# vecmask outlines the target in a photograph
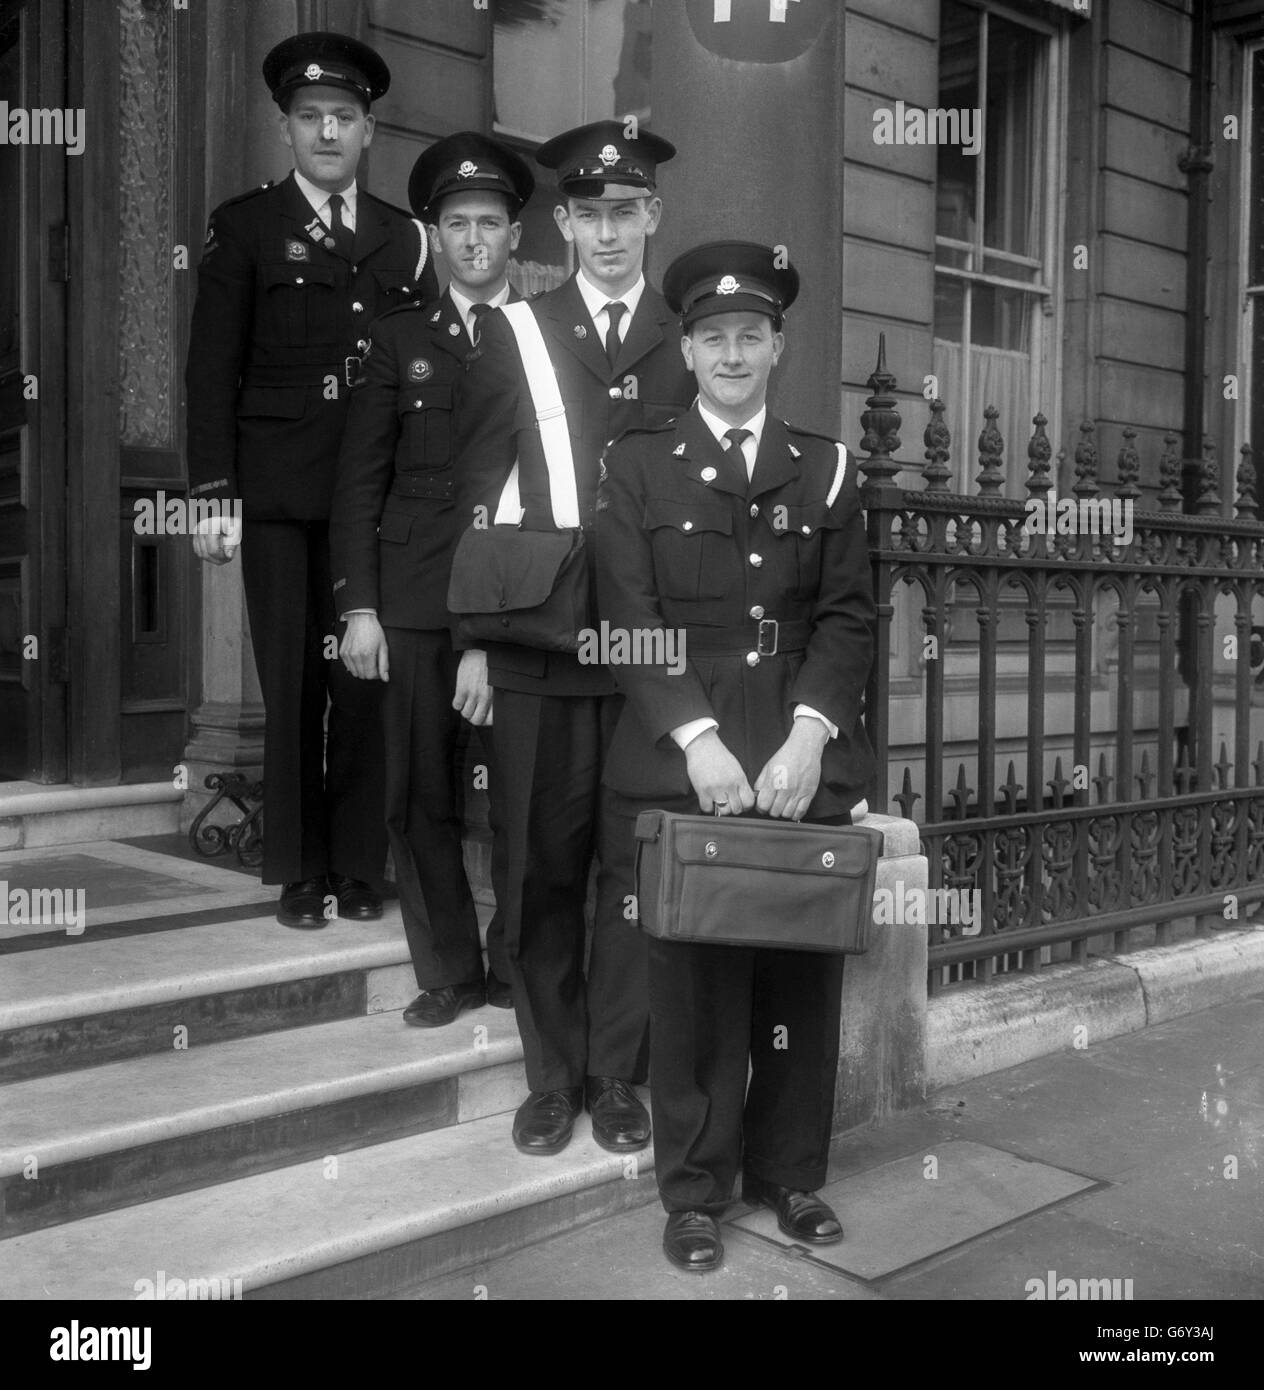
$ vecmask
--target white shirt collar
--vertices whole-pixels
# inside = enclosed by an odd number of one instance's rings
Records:
[[[508,302],[511,288],[507,282],[497,294],[485,300],[474,300],[457,290],[454,283],[449,282],[448,292],[459,317],[472,338],[472,327],[471,308],[474,303],[487,302],[492,308],[497,308]]]
[[[627,312],[621,323],[620,338],[624,335],[645,288],[644,274],[639,275],[635,284],[628,290],[617,296],[593,285],[586,277],[581,266],[576,277],[577,287],[590,317],[596,326],[608,325],[609,316],[604,314],[606,304],[616,299],[627,307]],[[602,324],[597,324],[598,312],[603,314]]]
[[[707,409],[699,398],[698,407],[700,416],[721,447],[725,447],[724,440],[725,432],[734,427]],[[766,402],[756,414],[739,427],[751,431],[752,440],[744,442],[752,445],[757,454],[767,415]]]
[[[295,168],[294,175],[296,184],[316,213],[326,219],[328,206],[331,194],[313,183]],[[353,229],[355,225],[357,185],[354,179],[346,189],[340,191],[346,210],[346,215],[343,220]]]

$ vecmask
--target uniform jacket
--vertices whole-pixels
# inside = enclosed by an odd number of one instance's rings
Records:
[[[693,398],[696,388],[680,354],[678,322],[659,293],[647,284],[628,325],[615,366],[608,364],[602,343],[573,278],[531,302],[557,377],[568,423],[576,472],[581,525],[590,532],[595,518],[599,464],[606,443],[628,428],[662,423],[678,414]],[[503,485],[517,459],[524,528],[553,529],[545,463],[531,397],[512,332],[501,314],[487,315],[478,352],[471,361],[458,412],[457,481],[459,510],[467,521],[481,505],[493,517]],[[607,694],[614,686],[601,667],[583,666],[573,657],[490,643],[488,653],[491,683],[520,691],[562,694]]]
[[[449,626],[446,602],[452,550],[458,528],[454,488],[453,421],[455,395],[473,348],[451,297],[446,294],[424,308],[418,300],[389,312],[373,324],[359,379],[353,391],[339,459],[330,530],[335,602],[340,614],[356,608],[375,608],[383,625],[435,630]]]
[[[190,496],[241,500],[247,519],[327,519],[337,455],[349,401],[347,358],[357,357],[372,319],[396,304],[435,297],[438,285],[426,260],[424,230],[404,213],[359,188],[353,260],[324,246],[328,234],[292,176],[224,203],[212,214],[200,268],[186,371]]]
[[[821,784],[808,817],[840,814],[857,802],[872,772],[872,754],[861,724],[862,696],[872,660],[875,611],[866,538],[851,459],[832,505],[828,500],[839,462],[835,442],[767,416],[750,484],[742,460],[725,454],[694,407],[670,426],[629,433],[608,450],[597,527],[598,608],[601,621],[629,633],[650,628],[684,629],[686,664],[680,675],[654,664],[611,666],[619,688],[627,697],[606,763],[604,781],[631,797],[690,795],[684,754],[669,737],[670,730],[697,718],[714,717],[720,738],[741,763],[751,784],[791,730],[796,704],[808,704],[840,728],[823,752]],[[756,660],[759,619],[776,620],[789,647],[796,632],[804,646]],[[729,656],[689,653],[690,636],[700,648],[709,630],[713,645],[723,644],[714,630],[732,634]],[[771,648],[772,629],[765,628],[765,648]]]

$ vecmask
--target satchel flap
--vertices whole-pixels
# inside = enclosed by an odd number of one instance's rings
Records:
[[[671,527],[688,534],[700,532],[732,533],[732,516],[729,509],[673,499],[649,497],[645,500],[644,525],[647,529]]]
[[[635,839],[649,843],[655,843],[661,834],[662,824],[664,813],[659,810],[649,810],[638,813],[635,829]]]
[[[483,614],[534,608],[544,603],[555,588],[558,577],[573,552],[583,546],[582,533],[567,531],[526,531],[510,525],[494,525],[487,528],[469,528],[462,533],[454,554],[447,606],[453,614]]]
[[[825,826],[766,819],[722,817],[682,817],[671,826],[670,841],[673,855],[680,863],[763,869],[798,874],[815,874],[846,878],[865,878],[881,851],[882,834],[866,827]]]

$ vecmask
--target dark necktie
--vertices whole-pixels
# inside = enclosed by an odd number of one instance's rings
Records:
[[[349,260],[352,259],[352,253],[354,234],[343,220],[342,213],[344,201],[340,194],[332,194],[329,200],[330,229],[335,243],[335,249]]]
[[[613,366],[619,353],[620,343],[618,328],[622,317],[626,312],[626,305],[620,301],[611,301],[605,306],[608,316],[608,327],[605,339],[605,351],[609,364]]]
[[[726,451],[734,455],[740,466],[743,479],[749,483],[749,473],[744,453],[741,447],[745,440],[753,437],[753,431],[741,428],[731,428],[725,432],[723,437],[727,440]]]
[[[491,305],[485,302],[478,302],[470,305],[470,312],[473,317],[472,332],[472,341],[474,346],[478,345],[481,334],[481,328],[483,317],[493,309]]]

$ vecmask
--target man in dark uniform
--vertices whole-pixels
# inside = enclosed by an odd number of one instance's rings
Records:
[[[530,1093],[514,1118],[513,1139],[522,1152],[551,1155],[568,1143],[577,1113],[587,1103],[598,1143],[619,1152],[641,1149],[649,1140],[649,1116],[631,1086],[646,1079],[645,947],[602,874],[586,981],[584,903],[598,811],[600,764],[612,725],[611,678],[602,667],[581,664],[576,656],[498,644],[487,648],[488,675],[495,692],[494,742],[506,847],[505,938]],[[580,521],[586,530],[594,523],[600,453],[609,440],[630,426],[667,420],[691,400],[694,388],[675,347],[673,315],[642,274],[645,244],[658,225],[662,203],[654,193],[655,167],[676,153],[666,140],[644,133],[629,139],[625,125],[610,120],[567,132],[540,147],[538,162],[556,171],[565,203],[555,210],[557,225],[578,254],[578,274],[531,303],[565,407],[576,473]],[[514,462],[518,461],[524,528],[553,530],[545,462],[532,399],[512,330],[501,314],[491,314],[469,372],[458,413],[457,495],[464,518],[492,517]]]
[[[861,701],[872,658],[873,595],[854,469],[835,441],[791,427],[767,413],[766,384],[783,347],[782,314],[795,298],[799,276],[767,246],[720,241],[699,247],[674,261],[663,281],[669,304],[682,314],[684,358],[698,378],[698,402],[671,425],[623,436],[607,454],[598,525],[599,608],[602,620],[623,631],[676,630],[686,669],[649,665],[618,665],[613,673],[627,697],[607,760],[605,818],[612,827],[610,871],[633,893],[635,816],[650,806],[687,814],[758,812],[794,820],[846,825],[872,772],[872,755],[861,724]],[[813,1194],[826,1180],[838,1047],[843,955],[649,940],[652,1100],[657,1181],[668,1218],[663,1245],[670,1260],[688,1270],[713,1269],[723,1257],[718,1223],[741,1167],[746,1201],[773,1206],[781,1228],[796,1240],[824,1244],[843,1236],[833,1212]]]
[[[476,726],[487,723],[492,699],[482,652],[459,657],[453,646],[446,603],[453,545],[460,526],[454,500],[452,421],[454,394],[479,334],[479,320],[489,309],[520,298],[508,283],[506,267],[522,231],[517,215],[535,187],[530,168],[515,152],[476,133],[462,132],[435,143],[417,159],[410,179],[409,204],[427,224],[433,252],[447,263],[450,285],[437,302],[423,307],[417,299],[374,323],[343,440],[330,529],[335,599],[346,626],[341,657],[353,676],[386,682],[383,716],[386,740],[386,820],[419,995],[402,1015],[412,1026],[437,1027],[486,1002],[510,1007],[509,970],[501,958],[500,909],[488,932],[489,971],[485,982],[476,915],[463,861],[459,762],[463,716]],[[500,794],[493,765],[488,790],[493,798]],[[498,879],[501,854],[492,856]]]
[[[199,557],[225,564],[240,543],[253,646],[265,707],[265,821],[263,882],[284,884],[277,916],[288,927],[321,927],[336,905],[338,915],[366,920],[382,915],[377,892],[385,862],[379,686],[351,678],[338,661],[327,535],[335,465],[354,375],[371,319],[394,305],[437,293],[422,225],[355,185],[357,161],[374,133],[369,106],[389,85],[389,70],[373,50],[341,34],[299,34],[271,50],[262,69],[280,111],[281,136],[293,153],[295,169],[286,179],[231,200],[212,213],[201,265],[186,371],[190,497],[240,501],[245,525],[241,538],[213,520],[193,542]]]

